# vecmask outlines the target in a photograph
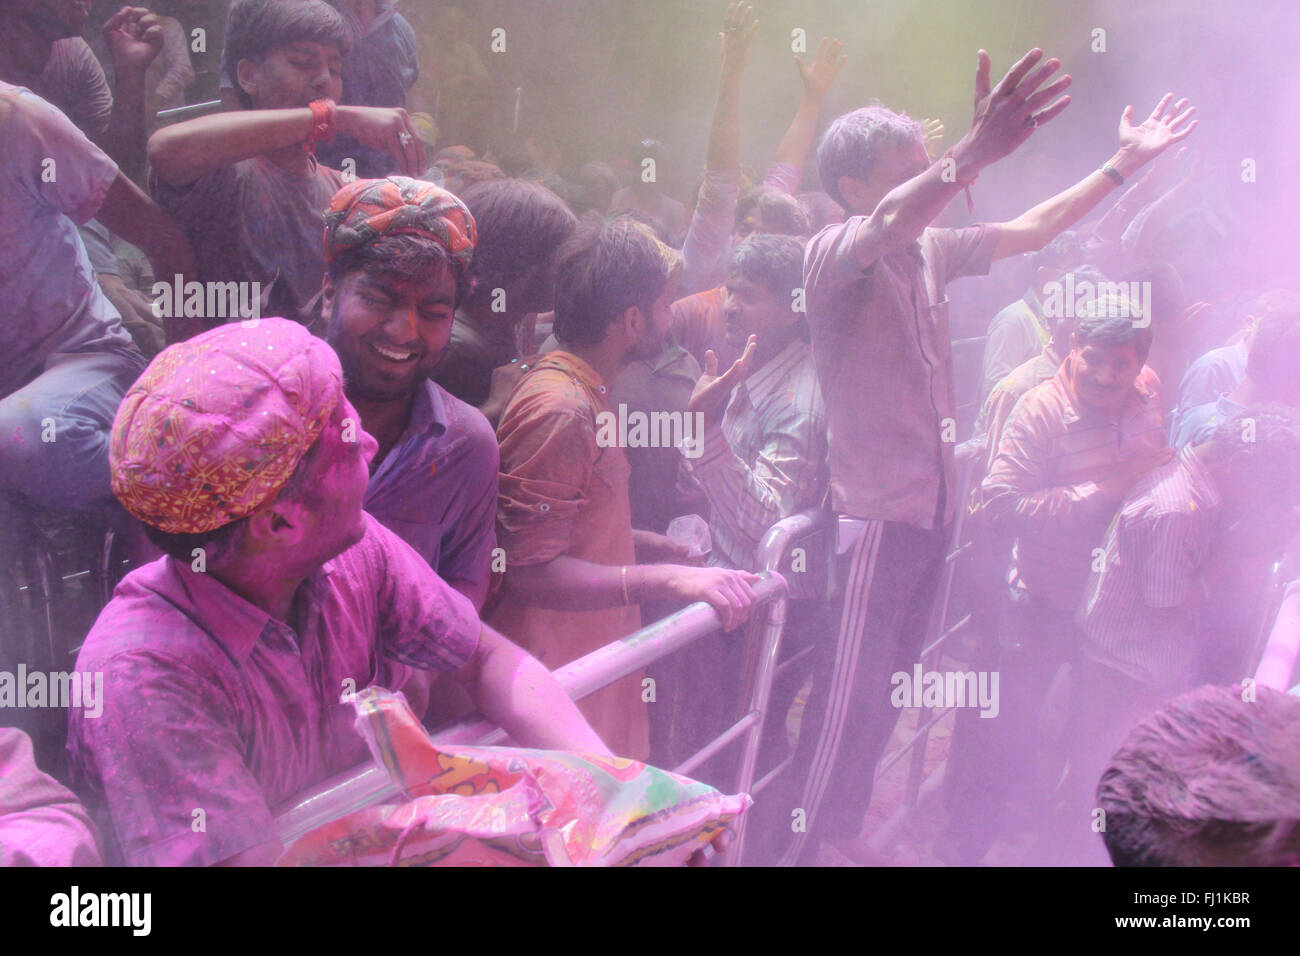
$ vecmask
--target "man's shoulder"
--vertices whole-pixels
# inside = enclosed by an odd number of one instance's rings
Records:
[[[134,570],[120,583],[92,626],[78,654],[77,665],[79,670],[105,669],[117,662],[135,657],[147,657],[194,662],[211,644],[210,638],[181,605],[176,596],[175,571],[172,558],[162,558]]]

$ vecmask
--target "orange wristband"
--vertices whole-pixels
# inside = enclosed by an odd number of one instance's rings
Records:
[[[315,143],[322,141],[330,141],[334,138],[337,109],[335,102],[331,99],[325,98],[310,103],[309,107],[312,113],[312,126],[306,145],[309,151],[314,152]]]

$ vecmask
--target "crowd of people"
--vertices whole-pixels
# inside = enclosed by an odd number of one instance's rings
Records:
[[[178,19],[124,6],[102,23],[114,84],[82,36],[91,4],[77,0],[0,1],[1,299],[0,522],[19,510],[108,513],[126,537],[134,564],[80,645],[75,672],[104,677],[102,714],[69,710],[67,788],[39,770],[22,735],[0,729],[0,858],[4,863],[271,864],[282,851],[273,809],[367,758],[340,693],[374,684],[402,692],[431,729],[480,711],[521,744],[676,765],[735,719],[741,700],[764,533],[780,520],[812,509],[828,518],[827,582],[794,581],[783,657],[812,649],[774,688],[762,755],[791,763],[749,810],[750,860],[775,865],[870,857],[860,837],[877,767],[899,720],[895,675],[918,666],[960,514],[974,554],[959,584],[973,617],[963,670],[999,675],[996,715],[960,706],[943,786],[940,860],[973,866],[1017,832],[1039,837],[1021,862],[1169,864],[1300,861],[1295,702],[1247,686],[1271,569],[1288,552],[1300,503],[1300,294],[1285,288],[1236,289],[1229,301],[1192,302],[1169,249],[1198,181],[1195,107],[1170,93],[1148,110],[1125,109],[1084,179],[1007,221],[943,226],[949,205],[1071,106],[1061,62],[1032,48],[997,79],[988,53],[978,51],[972,125],[962,137],[874,102],[830,119],[821,110],[847,54],[829,37],[796,64],[803,96],[763,177],[741,163],[742,90],[758,19],[748,2],[728,4],[703,178],[693,196],[668,194],[669,150],[653,138],[569,168],[508,138],[486,151],[443,139],[417,104],[429,55],[482,72],[474,50],[415,29],[392,0],[233,0],[221,35],[220,110],[150,128],[194,80]],[[573,704],[550,672],[700,600],[718,612],[720,631]],[[1028,263],[1028,289],[989,320],[971,435],[956,384],[947,284],[1011,258]],[[711,548],[703,558],[668,528],[684,514],[707,520]],[[700,772],[728,788],[735,751]]]

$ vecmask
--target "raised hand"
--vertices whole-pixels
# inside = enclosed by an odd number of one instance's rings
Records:
[[[419,178],[426,168],[424,147],[405,109],[355,106],[338,106],[337,111],[337,130],[352,136],[364,145],[374,149],[387,151],[401,163],[403,175]]]
[[[115,70],[119,72],[143,72],[160,53],[163,43],[163,31],[159,18],[144,7],[123,6],[104,24],[103,34],[112,56]]]
[[[804,85],[804,95],[811,99],[821,100],[825,98],[847,58],[841,54],[842,44],[839,39],[823,38],[811,65],[807,65],[801,56],[795,54],[795,61]]]
[[[975,88],[975,109],[973,127],[963,142],[962,162],[982,167],[1008,155],[1025,142],[1035,129],[1059,115],[1069,105],[1070,97],[1060,95],[1071,84],[1071,77],[1066,75],[1043,87],[1043,83],[1060,69],[1060,61],[1054,58],[1038,65],[1043,56],[1043,50],[1035,48],[1024,55],[994,87],[990,87],[991,59],[986,51],[979,50]]]
[[[1196,111],[1185,97],[1172,104],[1175,94],[1167,93],[1162,98],[1145,121],[1139,126],[1132,125],[1133,106],[1126,106],[1119,124],[1119,134],[1120,148],[1133,158],[1135,166],[1149,161],[1159,155],[1170,146],[1185,139],[1199,123],[1191,117]]]
[[[753,18],[753,7],[742,0],[733,0],[728,6],[724,19],[724,29],[720,35],[722,42],[722,61],[724,74],[738,73],[743,71],[747,58],[750,44],[758,26],[758,21]]]
[[[737,384],[745,379],[751,371],[757,349],[757,335],[750,335],[743,353],[724,374],[718,376],[718,358],[711,349],[706,352],[705,368],[692,393],[687,406],[688,413],[703,412],[707,429],[720,419],[732,390]]]

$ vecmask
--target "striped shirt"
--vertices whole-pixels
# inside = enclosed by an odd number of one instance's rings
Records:
[[[1177,692],[1190,688],[1198,662],[1196,634],[1199,575],[1218,537],[1217,520],[1221,498],[1214,479],[1191,448],[1184,448],[1172,462],[1146,475],[1132,491],[1106,534],[1104,563],[1088,584],[1082,615],[1085,655],[1132,678]]]
[[[1015,577],[1020,585],[1048,604],[1070,612],[1076,608],[1092,564],[1092,551],[1100,542],[1118,503],[1099,488],[1097,482],[1110,474],[1121,460],[1146,455],[1165,445],[1159,378],[1144,366],[1114,423],[1076,400],[1072,383],[1072,359],[1067,358],[1057,375],[1024,394],[1008,420],[995,457],[980,489],[979,506],[995,529],[1016,536]]]
[[[821,503],[828,482],[826,411],[817,380],[815,364],[808,344],[796,339],[735,388],[720,424],[703,432],[703,450],[697,459],[684,458],[687,469],[699,480],[711,505],[710,531],[713,542],[712,562],[755,571],[755,549],[768,529],[779,520]]]

